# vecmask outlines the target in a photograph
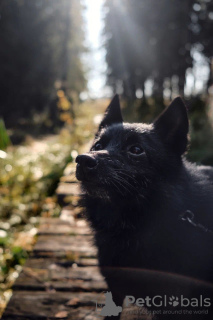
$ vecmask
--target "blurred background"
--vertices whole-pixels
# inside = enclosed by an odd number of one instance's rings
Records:
[[[106,107],[114,93],[120,93],[124,117],[126,121],[151,122],[175,96],[181,95],[185,100],[189,110],[191,125],[191,144],[187,156],[189,160],[213,166],[213,1],[209,0],[46,0],[1,0],[0,5],[0,219],[0,309],[4,308],[6,302],[11,294],[11,285],[16,278],[35,241],[36,228],[40,216],[59,216],[60,208],[55,193],[59,180],[67,166],[90,141]]]

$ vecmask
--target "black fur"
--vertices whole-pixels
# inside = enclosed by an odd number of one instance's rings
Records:
[[[100,266],[119,267],[132,267],[170,272],[188,276],[213,283],[213,234],[180,218],[189,209],[194,215],[194,222],[200,224],[213,231],[213,171],[212,167],[197,166],[188,162],[183,156],[187,149],[188,137],[188,118],[185,105],[180,98],[176,98],[158,119],[153,124],[123,123],[118,98],[116,96],[111,103],[100,126],[91,149],[89,153],[77,157],[77,178],[81,181],[82,187],[85,193],[84,200],[87,218],[95,231],[95,242],[98,248],[98,255]],[[139,155],[131,154],[138,151]]]

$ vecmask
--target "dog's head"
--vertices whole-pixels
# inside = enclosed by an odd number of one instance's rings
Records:
[[[76,175],[77,179],[81,181],[83,189],[89,194],[100,197],[125,197],[129,195],[144,197],[145,195],[158,179],[164,179],[168,176],[173,177],[181,166],[181,159],[187,147],[188,119],[186,108],[183,102],[180,98],[176,98],[170,105],[152,124],[131,123],[124,123],[122,118],[119,100],[117,94],[110,104],[100,125],[92,146],[89,152],[78,156],[76,159],[77,165]]]

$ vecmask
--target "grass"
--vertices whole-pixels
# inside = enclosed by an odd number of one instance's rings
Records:
[[[60,209],[53,194],[54,190],[67,162],[72,160],[70,153],[70,144],[60,142],[60,136],[48,137],[42,141],[36,141],[17,147],[11,147],[7,149],[6,156],[0,159],[0,214],[1,218],[0,227],[0,251],[1,255],[0,262],[0,308],[3,308],[11,293],[10,287],[18,275],[35,241],[36,227],[38,223],[41,213],[56,216],[60,214]]]

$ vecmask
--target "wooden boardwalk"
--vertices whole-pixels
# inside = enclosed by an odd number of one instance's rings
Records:
[[[59,218],[42,218],[41,220],[36,244],[19,277],[13,287],[13,295],[2,317],[3,320],[18,319],[16,320],[30,319],[97,319],[96,302],[103,303],[105,298],[103,293],[107,288],[106,284],[98,269],[96,255],[97,251],[92,242],[92,235],[91,231],[79,213],[79,209],[76,205],[79,194],[79,188],[73,176],[63,177],[60,185],[57,191],[60,203],[66,203],[66,198],[72,197],[74,205],[69,205],[64,207]]]

